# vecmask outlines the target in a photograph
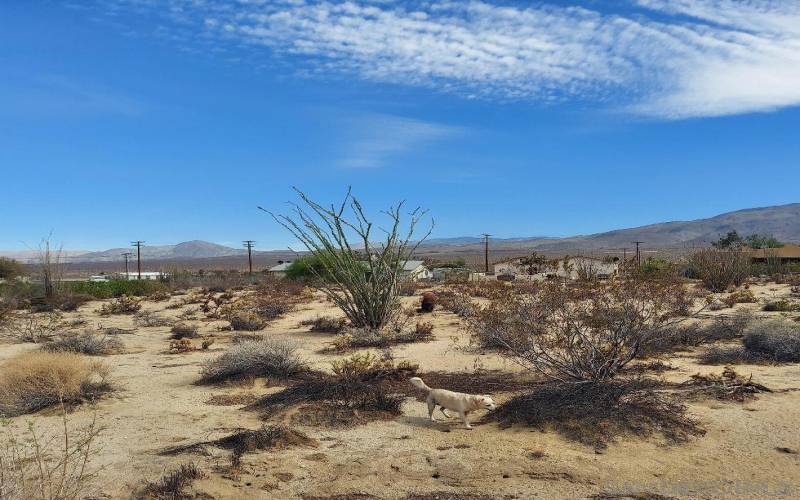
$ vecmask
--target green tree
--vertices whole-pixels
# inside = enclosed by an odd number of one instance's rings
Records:
[[[726,236],[719,238],[717,242],[712,243],[712,246],[718,249],[729,249],[738,247],[742,245],[743,241],[741,237],[737,231],[733,230],[728,232]]]
[[[9,280],[15,278],[24,274],[24,269],[22,265],[16,260],[4,257],[0,257],[0,279],[4,279]]]
[[[772,235],[765,235],[753,234],[745,238],[744,242],[750,247],[754,249],[775,248],[779,248],[784,246],[784,243],[778,240]]]

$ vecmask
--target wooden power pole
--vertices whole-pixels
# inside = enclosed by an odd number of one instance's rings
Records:
[[[489,246],[489,240],[490,234],[485,233],[481,235],[484,237],[485,260],[485,274],[489,275],[489,255],[488,250]]]
[[[252,262],[252,247],[254,246],[255,242],[254,240],[245,240],[243,243],[248,253],[248,257],[249,275],[253,276],[252,275],[253,271]]]
[[[124,257],[125,263],[125,267],[126,279],[128,279],[129,267],[129,257],[134,254],[130,252],[126,252],[121,255]]]
[[[141,241],[137,240],[137,241],[132,242],[132,246],[135,246],[137,249],[137,267],[138,279],[141,280],[141,247],[144,242],[145,241]]]
[[[636,246],[636,256],[635,256],[638,266],[639,264],[640,267],[641,263],[640,244],[644,243],[641,241],[635,241],[634,243]]]

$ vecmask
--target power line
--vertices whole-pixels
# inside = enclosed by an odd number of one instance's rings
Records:
[[[243,243],[246,248],[247,248],[248,256],[249,273],[251,276],[253,272],[252,263],[252,249],[256,241],[252,240],[244,240]]]
[[[138,240],[133,242],[132,241],[131,245],[136,247],[137,249],[137,265],[138,279],[141,280],[141,247],[144,242],[145,241],[141,241]]]

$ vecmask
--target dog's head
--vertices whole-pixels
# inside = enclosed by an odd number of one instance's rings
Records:
[[[496,409],[496,404],[490,396],[486,395],[475,396],[475,404],[480,408],[492,411]]]

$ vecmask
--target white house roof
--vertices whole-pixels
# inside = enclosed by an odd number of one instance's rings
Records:
[[[283,272],[287,271],[290,266],[291,266],[292,262],[285,262],[270,268],[269,271],[272,272]]]
[[[409,260],[404,263],[402,267],[403,272],[404,271],[413,271],[424,264],[424,261],[418,260]]]

